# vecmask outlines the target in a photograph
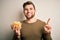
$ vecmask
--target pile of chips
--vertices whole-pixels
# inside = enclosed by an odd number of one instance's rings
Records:
[[[11,24],[11,28],[13,29],[13,28],[17,29],[21,28],[21,24],[22,26],[21,22],[15,21]]]

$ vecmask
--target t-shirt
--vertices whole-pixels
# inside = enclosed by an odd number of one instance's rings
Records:
[[[46,23],[42,21],[37,19],[37,21],[33,23],[28,23],[25,21],[22,22],[22,27],[20,31],[22,32],[20,32],[21,34],[19,39],[16,37],[16,33],[13,38],[14,40],[52,40],[50,33],[48,33],[46,34],[44,30],[44,25],[45,27]]]

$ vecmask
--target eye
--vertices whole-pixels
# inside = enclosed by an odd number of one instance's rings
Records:
[[[32,8],[29,9],[32,10]]]
[[[26,10],[28,9],[23,9]]]

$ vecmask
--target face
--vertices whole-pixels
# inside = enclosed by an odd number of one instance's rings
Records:
[[[30,19],[34,17],[35,15],[35,10],[32,4],[28,5],[26,5],[24,9],[24,15],[25,15],[27,19]]]

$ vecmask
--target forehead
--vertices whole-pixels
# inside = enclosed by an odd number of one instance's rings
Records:
[[[28,5],[26,5],[25,8],[34,8],[32,4]]]

